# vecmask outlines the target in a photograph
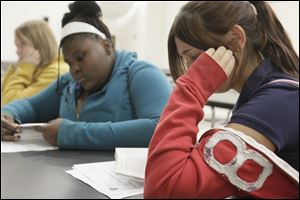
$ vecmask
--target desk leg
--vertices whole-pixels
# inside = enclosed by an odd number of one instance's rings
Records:
[[[211,123],[211,128],[214,128],[215,124],[215,107],[214,106],[210,107],[212,108]]]

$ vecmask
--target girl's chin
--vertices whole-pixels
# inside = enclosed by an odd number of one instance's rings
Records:
[[[80,82],[80,86],[86,91],[90,90],[89,89],[88,85],[86,83],[82,82],[81,84]]]
[[[222,86],[216,90],[215,93],[224,93],[228,91],[229,90],[231,89],[228,87],[222,87]]]

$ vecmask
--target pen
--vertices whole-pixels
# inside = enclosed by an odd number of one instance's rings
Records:
[[[19,127],[24,128],[26,128],[39,127],[47,125],[47,123],[27,123],[23,124],[20,124]]]

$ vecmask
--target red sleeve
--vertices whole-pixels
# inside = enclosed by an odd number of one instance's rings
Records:
[[[295,198],[299,197],[298,180],[296,176],[300,174],[296,171],[287,171],[289,168],[288,164],[279,162],[280,165],[274,165],[273,161],[277,155],[269,155],[273,158],[263,159],[261,156],[267,157],[264,152],[257,149],[248,144],[242,149],[236,150],[237,146],[233,147],[226,135],[227,141],[219,143],[211,149],[206,145],[211,135],[216,134],[218,130],[211,130],[205,133],[197,144],[198,123],[203,119],[203,108],[208,98],[227,78],[224,72],[218,64],[210,57],[203,52],[199,57],[192,65],[186,74],[179,78],[177,82],[177,88],[174,90],[157,126],[149,147],[148,158],[145,177],[144,198],[225,198],[231,196],[244,195],[248,195],[260,198]],[[226,163],[232,159],[237,154],[241,155],[244,160],[239,159],[239,162],[232,161],[230,167],[238,169],[234,175],[230,170],[225,172],[221,165],[207,164],[207,161],[211,159],[210,155],[213,150],[215,159],[222,163]],[[264,162],[273,164],[262,168]],[[249,142],[252,138],[246,138],[245,141]],[[265,180],[261,173],[267,175]],[[256,185],[258,179],[261,185]],[[287,176],[286,172],[294,177]],[[247,156],[251,154],[254,158]],[[265,171],[266,167],[269,172]],[[244,188],[243,190],[237,188]]]
[[[236,194],[236,188],[223,179],[206,164],[200,148],[195,145],[198,131],[197,125],[203,118],[204,113],[203,108],[209,96],[215,92],[218,88],[227,78],[223,70],[212,58],[203,52],[190,67],[187,73],[179,78],[176,83],[178,85],[172,94],[168,103],[164,110],[159,123],[152,138],[149,148],[148,158],[146,170],[144,194],[145,198],[169,198],[173,197],[180,198],[193,198],[197,197],[206,198],[224,198]]]

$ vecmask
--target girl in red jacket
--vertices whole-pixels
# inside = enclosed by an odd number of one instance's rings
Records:
[[[180,11],[175,20],[170,31],[168,43],[170,70],[173,78],[176,83],[176,87],[161,117],[150,144],[146,169],[144,194],[145,198],[225,198],[231,196],[249,196],[259,198],[298,198],[299,168],[299,93],[298,87],[299,71],[299,60],[284,29],[269,5],[265,1],[250,2],[246,1],[238,2],[223,1],[211,2],[196,1],[187,3]],[[204,117],[203,107],[214,92],[224,92],[230,89],[235,89],[240,94],[229,123],[223,129],[213,129],[203,133],[198,133],[198,124]],[[196,142],[197,134],[202,134],[199,141]]]

